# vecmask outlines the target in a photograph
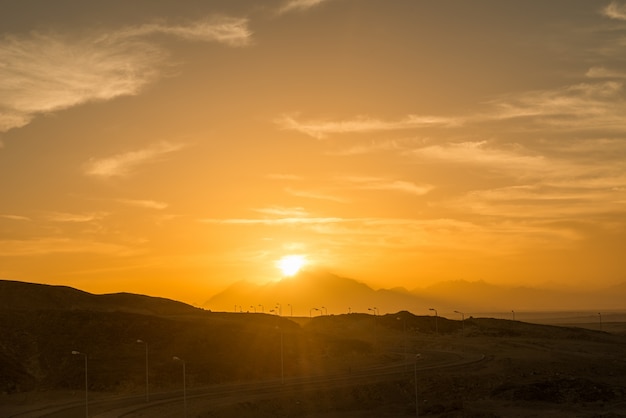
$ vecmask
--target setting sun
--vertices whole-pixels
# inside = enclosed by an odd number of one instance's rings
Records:
[[[299,255],[290,255],[282,257],[276,264],[279,269],[280,269],[284,276],[293,276],[298,273],[301,269],[306,263],[306,259],[305,256]]]

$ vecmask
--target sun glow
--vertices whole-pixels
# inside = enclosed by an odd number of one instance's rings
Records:
[[[302,255],[288,255],[283,257],[277,261],[276,265],[281,271],[283,275],[291,277],[298,273],[301,269],[306,263],[306,257]]]

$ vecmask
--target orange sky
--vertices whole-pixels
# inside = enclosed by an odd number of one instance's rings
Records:
[[[336,0],[109,1],[105,2],[27,0],[0,3],[0,278],[74,286],[94,293],[130,291],[200,303],[238,279],[262,283],[282,277],[275,262],[287,254],[305,255],[308,264],[379,287],[403,286],[411,289],[444,280],[461,279],[538,286],[604,286],[626,280],[626,109],[624,85],[626,78],[626,2],[567,0],[482,1]]]

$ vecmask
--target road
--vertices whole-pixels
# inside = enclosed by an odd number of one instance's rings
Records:
[[[348,373],[329,375],[317,375],[270,380],[245,383],[233,383],[214,385],[208,387],[188,389],[186,393],[187,404],[190,406],[200,401],[209,402],[214,407],[229,405],[235,403],[263,399],[315,390],[375,383],[394,380],[413,373],[415,366],[418,371],[463,366],[483,360],[484,356],[477,354],[426,350],[421,353],[417,362],[400,362],[355,370]],[[149,403],[145,403],[145,395],[117,397],[90,401],[88,405],[89,416],[93,418],[105,418],[155,416],[162,416],[158,411],[179,406],[183,410],[183,390],[151,394]],[[12,415],[8,418],[77,418],[86,417],[85,402],[72,402],[65,404],[41,407]]]

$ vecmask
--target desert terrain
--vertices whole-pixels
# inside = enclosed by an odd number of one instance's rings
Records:
[[[557,325],[540,324],[508,319],[468,316],[463,320],[413,314],[407,311],[381,315],[359,313],[305,317],[289,317],[259,313],[220,313],[199,309],[173,301],[136,295],[93,295],[73,289],[4,282],[0,310],[0,415],[4,417],[183,417],[400,417],[407,416],[436,417],[626,417],[626,323],[605,319],[600,330],[598,322]],[[84,356],[72,355],[72,350],[87,354],[88,368],[87,394],[85,390]],[[146,393],[146,371],[150,382]],[[146,349],[149,362],[146,370]]]

